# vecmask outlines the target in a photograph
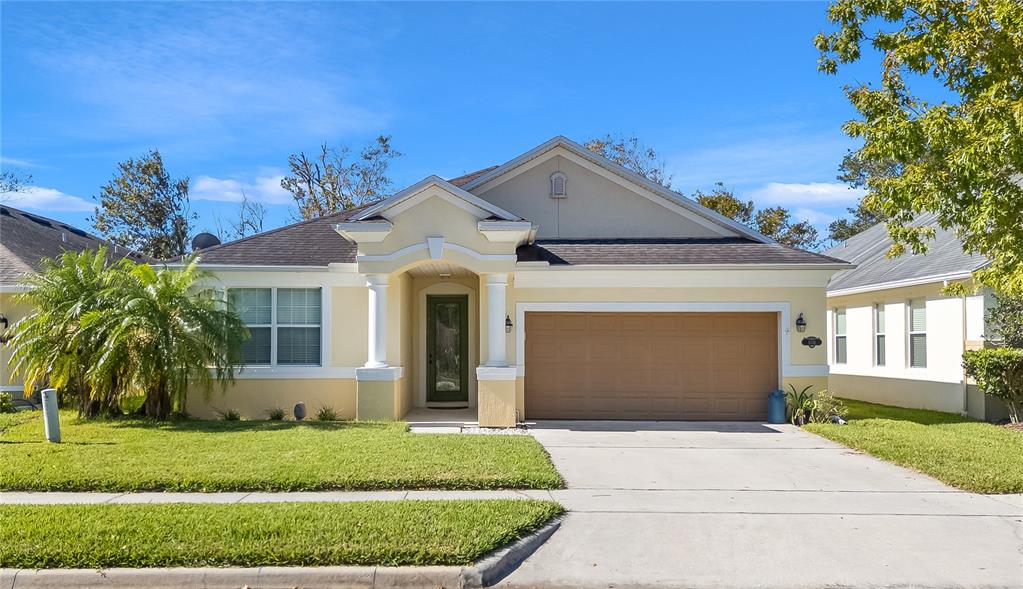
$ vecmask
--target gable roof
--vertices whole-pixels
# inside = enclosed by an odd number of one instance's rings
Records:
[[[479,209],[500,220],[517,221],[522,220],[520,217],[474,195],[435,175],[431,175],[389,197],[375,203],[350,217],[350,221],[361,221],[380,216],[386,211],[421,194],[429,188],[436,186],[472,207]]]
[[[100,238],[60,221],[2,205],[0,209],[0,285],[13,286],[20,282],[25,275],[40,270],[42,258],[54,258],[68,251],[96,250],[104,246],[109,247],[108,257],[112,260],[127,257],[137,262],[150,261],[148,257],[123,247],[115,246]]]
[[[337,222],[346,220],[376,203],[369,204],[313,219],[306,220],[201,250],[198,254],[202,265],[237,266],[325,267],[333,263],[355,263],[358,245],[335,232],[334,226]]]
[[[461,187],[482,175],[498,167],[497,165],[494,165],[450,179],[447,181],[453,185]]]
[[[910,253],[891,259],[886,256],[893,244],[884,223],[880,223],[823,252],[824,255],[846,260],[858,265],[855,269],[839,272],[832,279],[827,289],[829,294],[845,294],[965,278],[988,263],[983,256],[964,251],[962,242],[953,231],[938,227],[936,214],[925,214],[918,217],[911,225],[919,227],[934,227],[935,235],[926,253],[917,255]]]
[[[686,238],[678,239],[647,238],[639,239],[538,240],[532,244],[520,246],[516,253],[520,262],[543,261],[553,266],[576,265],[721,265],[726,266],[754,264],[759,265],[811,265],[834,268],[848,268],[845,261],[775,243],[763,243],[744,238]]]
[[[581,145],[563,136],[559,135],[515,158],[503,164],[482,172],[461,186],[467,191],[471,191],[536,159],[557,148],[562,148],[583,159],[627,180],[654,195],[742,236],[763,243],[775,243],[772,239],[738,222],[699,204],[694,200],[654,182],[620,165],[590,151]]]

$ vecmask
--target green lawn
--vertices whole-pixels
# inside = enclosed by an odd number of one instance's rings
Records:
[[[200,566],[467,565],[494,549],[529,534],[562,511],[558,504],[546,501],[496,500],[488,501],[423,501],[332,503],[102,505],[0,506],[0,568],[82,568]]]
[[[208,421],[152,422],[138,420],[79,422],[72,412],[62,412],[62,444],[45,443],[40,412],[0,415],[0,490],[69,491],[127,491],[156,490],[195,491],[320,490],[558,488],[563,484],[542,446],[529,436],[411,434],[404,423],[325,422],[216,422]]]
[[[845,399],[850,412],[848,425],[808,424],[805,429],[888,461],[917,470],[958,488],[981,493],[1023,493],[1023,433],[950,413],[893,407]]]

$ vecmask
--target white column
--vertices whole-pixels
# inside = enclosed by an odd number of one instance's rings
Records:
[[[488,331],[488,360],[486,365],[492,367],[508,367],[506,352],[506,337],[505,330],[507,274],[488,274],[486,280],[488,299],[488,313],[487,317]]]
[[[387,367],[387,297],[388,275],[384,274],[367,275],[367,285],[369,289],[368,338],[369,357],[365,367],[376,368]]]

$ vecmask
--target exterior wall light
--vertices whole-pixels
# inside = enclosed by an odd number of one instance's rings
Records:
[[[799,313],[799,314],[795,322],[797,332],[802,333],[806,331],[807,323],[804,317],[803,313]]]
[[[506,334],[508,334],[512,333],[513,324],[510,318],[510,316],[506,315],[505,326],[505,330]]]

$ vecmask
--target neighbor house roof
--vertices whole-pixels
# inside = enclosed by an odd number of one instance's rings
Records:
[[[63,222],[3,205],[0,209],[0,286],[16,286],[25,275],[39,270],[42,258],[54,258],[67,251],[80,251],[108,246],[111,259],[127,257],[136,261],[148,261],[147,257],[122,247],[113,246],[104,240]]]
[[[300,266],[323,267],[333,263],[355,263],[358,245],[335,232],[334,224],[346,220],[376,203],[369,204],[313,219],[305,220],[272,230],[201,250],[198,254],[202,265],[241,266]]]
[[[495,165],[489,167],[459,176],[448,180],[449,183],[456,186],[461,187],[481,176],[497,168],[499,166]]]
[[[806,265],[847,266],[844,261],[820,254],[805,251],[774,243],[764,243],[742,238],[653,239],[621,239],[539,240],[532,244],[520,246],[517,251],[518,262],[544,261],[552,265],[742,265],[747,264],[770,265]]]
[[[914,226],[935,228],[935,236],[929,243],[928,251],[923,254],[906,254],[893,259],[886,256],[893,243],[884,224],[880,223],[823,252],[826,255],[855,263],[857,268],[837,273],[832,279],[827,289],[830,295],[859,292],[964,278],[987,263],[983,256],[964,251],[962,242],[953,231],[939,227],[934,214],[920,215],[913,223]]]

